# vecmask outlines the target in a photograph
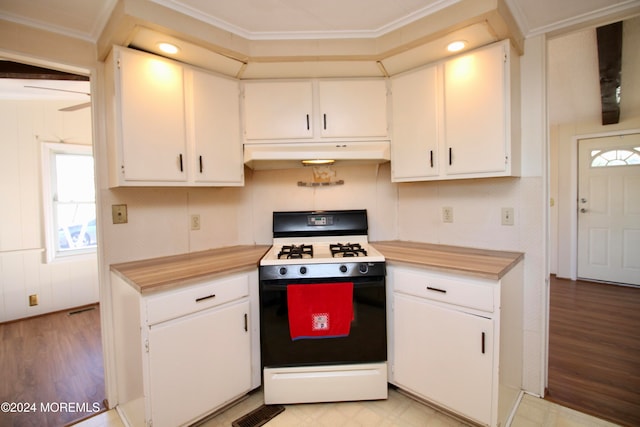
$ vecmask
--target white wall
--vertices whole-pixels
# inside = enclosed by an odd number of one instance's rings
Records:
[[[58,142],[62,139],[78,143],[91,144],[91,117],[89,108],[73,112],[58,112],[59,108],[69,106],[70,101],[18,101],[0,100],[0,199],[2,203],[0,214],[0,322],[22,318],[97,302],[99,298],[98,286],[97,257],[89,255],[48,264],[44,263],[44,242],[41,185],[41,141],[45,140]],[[32,294],[40,296],[38,306],[28,307],[28,296]]]
[[[623,28],[623,55],[621,78],[621,109],[620,120],[618,124],[602,126],[600,114],[574,123],[563,123],[551,125],[550,138],[550,156],[551,160],[550,179],[550,191],[555,203],[551,208],[551,272],[562,278],[576,278],[576,249],[577,230],[575,201],[577,197],[577,141],[581,136],[607,134],[616,132],[640,129],[640,56],[638,52],[640,48],[640,17],[625,21]],[[580,102],[578,98],[572,102]]]
[[[343,180],[345,185],[314,187],[302,187],[297,185],[298,181],[313,182],[313,168],[266,171],[249,171],[246,188],[250,191],[250,199],[245,207],[252,213],[254,240],[258,243],[272,243],[272,213],[276,211],[299,210],[367,209],[369,225],[369,240],[385,240],[397,238],[397,228],[396,205],[397,193],[396,186],[391,183],[390,172],[390,164],[379,165],[337,166],[331,168],[335,173],[335,180]]]
[[[111,264],[149,258],[180,254],[239,244],[252,244],[253,242],[248,212],[243,211],[244,188],[123,188],[111,189],[101,188],[101,205],[103,221],[102,229],[106,237],[102,248],[107,266]],[[115,204],[127,204],[128,224],[112,224],[111,206]],[[201,230],[190,231],[190,214],[200,214]]]

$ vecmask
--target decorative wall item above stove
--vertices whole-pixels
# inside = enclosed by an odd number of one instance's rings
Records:
[[[354,400],[383,399],[387,397],[387,369],[385,263],[384,257],[367,243],[368,224],[366,210],[348,210],[344,211],[274,212],[273,217],[274,244],[260,262],[260,286],[261,354],[263,367],[265,404]]]

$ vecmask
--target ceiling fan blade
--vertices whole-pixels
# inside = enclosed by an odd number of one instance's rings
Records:
[[[26,85],[23,87],[27,88],[31,88],[48,90],[64,92],[73,93],[83,94],[88,96],[92,96],[88,93],[80,91],[69,90],[56,88],[46,87],[40,86]]]
[[[91,106],[91,102],[85,102],[87,103],[82,103],[59,109],[58,111],[67,112],[74,111],[89,107]]]

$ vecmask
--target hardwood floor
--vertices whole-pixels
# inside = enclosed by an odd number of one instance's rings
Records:
[[[640,288],[623,287],[607,284],[559,279],[552,276],[550,288],[549,349],[549,378],[547,400],[626,426],[640,426]]]
[[[99,312],[99,306],[95,305],[81,309],[66,311],[8,323],[0,324],[0,399],[0,403],[7,402],[14,405],[9,409],[20,410],[26,407],[28,412],[6,412],[5,405],[0,412],[0,426],[53,426],[58,427],[104,410],[105,388]]]

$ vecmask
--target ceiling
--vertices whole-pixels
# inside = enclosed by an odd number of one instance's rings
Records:
[[[375,38],[459,2],[460,0],[247,0],[222,1],[200,0],[147,0],[251,40],[342,38]],[[550,60],[549,86],[555,86],[549,97],[552,122],[572,119],[567,117],[556,117],[562,111],[570,111],[574,115],[590,115],[599,108],[597,66],[594,62],[595,42],[594,23],[607,23],[608,17],[625,15],[625,11],[636,12],[640,7],[640,0],[505,0],[525,38],[541,34],[557,35],[567,31],[568,36],[551,42],[549,51],[556,59]],[[33,3],[22,0],[1,0],[0,5],[0,18],[14,22],[63,34],[93,42],[97,40],[118,0],[38,0],[38,7],[33,7]],[[0,92],[8,90],[0,85]],[[585,31],[574,31],[585,26]],[[132,2],[143,0],[126,0]]]
[[[300,38],[318,37],[325,38],[376,37],[456,3],[460,0],[247,0],[222,1],[200,0],[149,0],[249,39]],[[33,3],[22,0],[2,0],[0,7],[0,18],[65,34],[91,41],[97,40],[117,0],[38,0],[37,7],[33,7]],[[557,30],[614,14],[638,6],[638,0],[505,0],[525,37]]]

